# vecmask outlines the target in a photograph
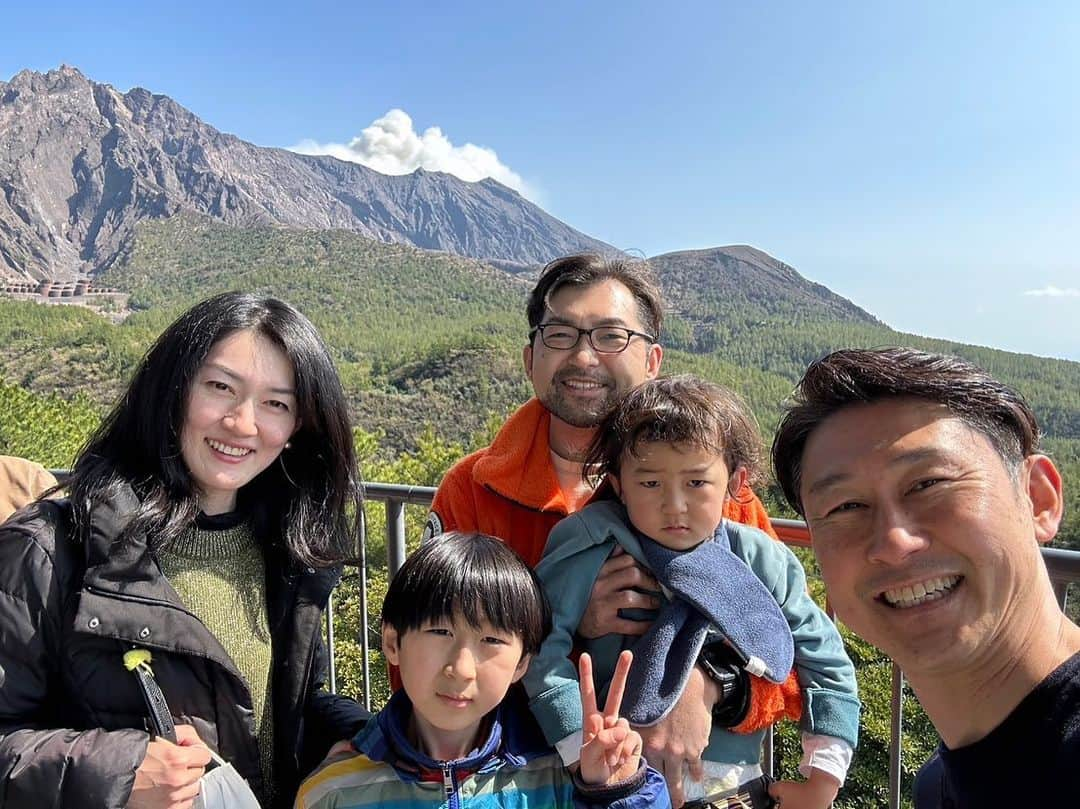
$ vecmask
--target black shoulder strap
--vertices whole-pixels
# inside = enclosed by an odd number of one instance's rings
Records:
[[[133,668],[132,672],[136,677],[149,712],[150,723],[155,735],[162,737],[176,745],[177,741],[174,722],[167,702],[148,665],[140,665]]]

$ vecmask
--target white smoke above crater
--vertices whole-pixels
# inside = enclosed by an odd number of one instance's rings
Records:
[[[448,173],[467,181],[473,182],[490,177],[529,198],[536,197],[520,175],[503,163],[493,149],[469,143],[454,145],[438,126],[432,126],[420,133],[415,132],[412,118],[403,110],[394,108],[373,122],[348,143],[320,143],[310,138],[288,148],[297,153],[312,155],[329,155],[342,160],[359,163],[383,174],[394,175],[408,174],[419,168]]]
[[[1023,294],[1026,296],[1035,297],[1072,298],[1080,298],[1080,288],[1060,288],[1053,285],[1048,285],[1042,288],[1026,290]]]

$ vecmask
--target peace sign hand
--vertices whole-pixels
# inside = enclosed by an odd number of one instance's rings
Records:
[[[612,784],[628,779],[636,773],[639,767],[642,742],[640,735],[631,729],[627,720],[618,716],[632,659],[632,652],[624,650],[618,659],[603,713],[597,707],[592,665],[589,655],[583,652],[579,659],[579,679],[583,720],[583,742],[581,750],[579,776],[584,783],[593,785]]]

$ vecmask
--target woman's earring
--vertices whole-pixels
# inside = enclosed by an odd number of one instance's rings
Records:
[[[290,441],[286,441],[284,445],[284,449],[290,449],[292,445]]]

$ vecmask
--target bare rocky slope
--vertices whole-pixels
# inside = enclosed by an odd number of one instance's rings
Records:
[[[357,164],[254,145],[217,130],[168,97],[137,88],[123,94],[109,85],[91,81],[75,68],[64,66],[46,73],[23,71],[0,85],[0,278],[65,278],[106,269],[121,256],[137,222],[191,211],[233,225],[349,230],[373,239],[491,260],[505,270],[541,264],[556,256],[583,250],[613,251],[610,246],[575,230],[490,178],[473,184],[446,174],[420,170],[405,176],[387,176]]]

